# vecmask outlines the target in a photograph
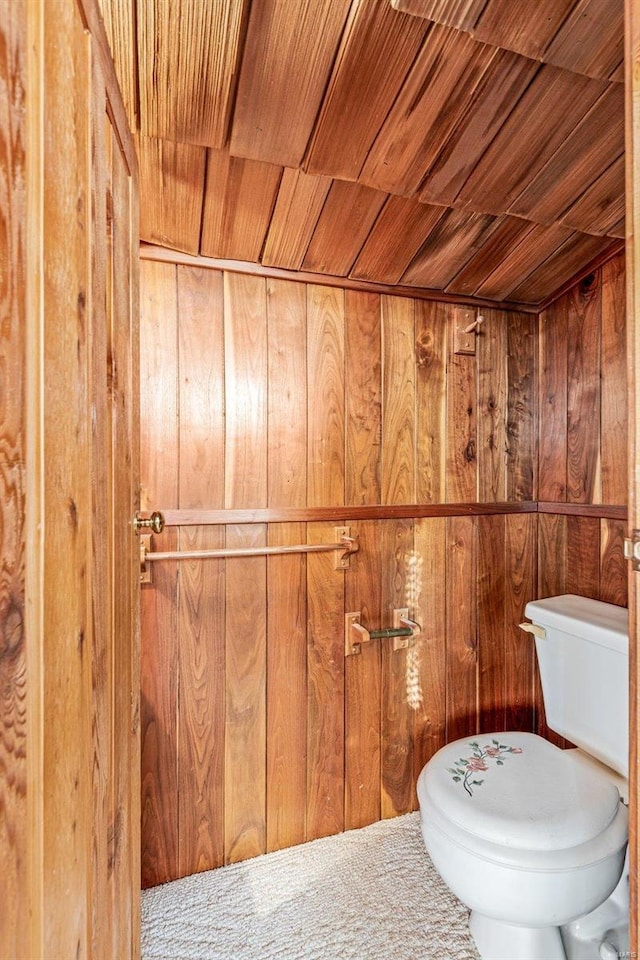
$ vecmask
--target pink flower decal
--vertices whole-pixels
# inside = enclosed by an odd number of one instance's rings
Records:
[[[494,738],[490,744],[481,747],[478,742],[471,742],[469,746],[473,752],[469,757],[459,759],[453,768],[448,768],[455,782],[461,782],[469,796],[473,796],[473,787],[479,786],[484,783],[484,779],[474,779],[475,774],[489,770],[488,760],[495,760],[496,766],[504,766],[503,755],[508,754],[522,754],[523,750],[519,747],[514,747],[502,744]]]

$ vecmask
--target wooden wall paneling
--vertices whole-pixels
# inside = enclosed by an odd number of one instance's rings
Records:
[[[0,882],[0,900],[9,907],[0,916],[0,956],[27,956],[30,948],[30,925],[15,905],[31,906],[34,890],[29,888],[29,846],[38,839],[29,835],[29,806],[34,805],[27,782],[30,745],[28,738],[29,682],[25,604],[26,548],[27,531],[24,510],[27,445],[25,416],[27,347],[26,342],[26,292],[24,280],[25,184],[25,154],[24,85],[14,80],[22,74],[26,54],[25,3],[5,0],[0,4],[0,162],[4,181],[0,204],[0,219],[4,225],[0,239],[0,259],[4,265],[3,288],[0,298],[0,354],[4,378],[11,388],[5,391],[0,418],[0,552],[3,558],[0,582],[0,620],[4,637],[0,661],[0,767],[4,771],[0,785],[0,857],[4,865]]]
[[[568,517],[541,513],[538,517],[538,574],[537,597],[544,598],[562,595],[569,592],[568,567]],[[536,722],[535,732],[561,747],[566,745],[565,740],[557,735],[547,727],[541,685],[538,671],[536,666],[534,686]]]
[[[331,187],[304,258],[302,266],[304,270],[347,277],[387,198],[387,194],[361,185],[336,180]],[[335,231],[336,223],[349,224],[349,229]]]
[[[413,783],[415,784],[423,766],[446,741],[446,707],[447,655],[446,634],[447,630],[446,603],[446,520],[442,518],[417,519],[414,524],[414,549],[409,580],[408,600],[416,621],[421,625],[421,632],[408,657],[409,674],[408,679],[409,703],[413,717]]]
[[[353,278],[367,280],[379,279],[392,284],[398,283],[427,238],[438,223],[448,212],[446,208],[419,203],[415,200],[390,195],[357,258],[350,275]]]
[[[478,713],[477,589],[477,517],[454,517],[446,519],[446,738],[447,742],[479,732]]]
[[[41,654],[47,665],[42,673],[41,704],[46,721],[41,734],[44,844],[38,869],[42,871],[44,922],[43,941],[49,954],[61,956],[87,955],[91,941],[90,881],[93,834],[90,769],[93,749],[91,725],[91,685],[93,630],[90,603],[92,587],[91,552],[90,399],[88,339],[91,302],[91,250],[87,238],[91,236],[90,121],[87,86],[91,76],[90,41],[75,5],[58,1],[47,5],[40,22],[44,31],[45,113],[50,134],[45,143],[46,175],[44,181],[44,287],[47,387],[46,405],[42,414],[48,478],[45,493],[46,537],[44,543],[44,621],[49,642]],[[71,391],[62,390],[62,384],[74,385]],[[55,637],[55,655],[50,645]]]
[[[512,515],[505,517],[505,684],[506,691],[505,729],[531,731],[535,729],[536,654],[533,637],[518,627],[524,621],[526,604],[537,597],[537,517],[532,515]]]
[[[266,506],[267,500],[267,333],[266,282],[264,278],[242,276],[225,272],[224,281],[225,393],[225,508]]]
[[[497,50],[473,95],[467,102],[465,111],[432,163],[420,187],[419,197],[421,201],[447,204],[453,204],[462,187],[472,173],[474,168],[507,119],[514,105],[532,81],[540,68],[538,63],[504,50]]]
[[[572,502],[594,503],[602,501],[600,470],[600,356],[602,301],[600,271],[583,280],[569,297],[567,340],[567,501]]]
[[[599,600],[624,606],[628,606],[628,573],[623,553],[623,543],[626,531],[626,524],[620,521],[608,520],[600,520],[600,553]]]
[[[206,150],[201,147],[148,137],[138,137],[138,147],[141,191],[140,196],[140,238],[148,242],[157,243],[192,254],[199,254],[199,248],[205,178]]]
[[[602,499],[606,503],[627,503],[627,411],[626,366],[625,270],[624,259],[621,255],[607,262],[600,270],[602,307],[601,340],[600,402],[601,431],[600,440]]]
[[[137,5],[138,66],[140,77],[140,122],[143,135],[221,148],[226,141],[239,68],[243,24],[248,12],[248,0],[236,0],[222,5],[192,4],[188,2],[168,3],[163,0],[145,0]]]
[[[344,291],[324,286],[307,285],[307,308],[308,442],[307,507],[344,504],[344,472],[345,442],[344,403],[345,380],[344,359]]]
[[[345,454],[345,504],[376,504],[381,502],[382,408],[382,379],[381,304],[379,295],[347,290],[345,294],[345,422],[346,433]]]
[[[538,448],[538,499],[548,501],[565,501],[567,497],[567,401],[568,327],[567,299],[563,298],[549,307],[539,317]]]
[[[448,331],[451,309],[448,305],[415,301],[416,409],[416,501],[420,503],[439,503],[445,499],[447,365]]]
[[[604,234],[624,238],[624,154],[616,159],[609,166],[562,216],[561,221],[568,226],[586,233]],[[622,220],[622,229],[619,228]]]
[[[507,497],[507,421],[508,417],[507,342],[507,321],[504,312],[484,310],[483,315],[485,319],[476,337],[477,377],[478,388],[477,411],[478,500],[483,501],[505,501]]]
[[[543,223],[554,223],[582,194],[587,186],[596,180],[624,150],[624,87],[619,84],[612,83],[536,176],[532,179],[510,207],[510,213]]]
[[[177,748],[177,716],[175,708],[178,690],[177,612],[178,571],[176,562],[157,563],[153,570],[153,583],[141,591],[142,644],[141,651],[141,721],[142,885],[151,886],[176,877],[178,866]],[[178,504],[178,413],[177,407],[178,357],[176,268],[168,265],[145,263],[141,265],[142,294],[141,299],[140,377],[141,389],[141,476],[145,479],[142,491],[142,509],[147,510]],[[168,528],[155,543],[168,550],[177,549],[177,531]]]
[[[536,388],[535,380],[538,321],[527,314],[506,314],[507,354],[507,380],[508,404],[506,430],[507,454],[507,464],[506,501],[533,501],[536,494],[537,484],[537,454],[536,444],[540,441],[537,433]]]
[[[300,414],[307,409],[307,303],[306,285],[276,280],[267,280],[268,375],[267,424],[268,446],[267,452],[268,504],[272,507],[305,507],[307,488],[307,417]]]
[[[98,956],[107,955],[106,946],[112,936],[117,940],[118,924],[107,927],[102,904],[108,903],[115,919],[122,916],[115,903],[119,890],[114,881],[116,876],[115,835],[116,785],[119,771],[111,766],[120,759],[114,748],[118,730],[113,722],[114,682],[114,645],[118,638],[111,615],[117,613],[112,604],[114,548],[118,533],[117,524],[109,523],[105,529],[105,517],[113,518],[112,499],[114,494],[111,419],[95,415],[91,425],[92,555],[91,559],[93,643],[92,652],[93,805],[97,820],[93,841],[92,874],[93,895],[91,926],[91,950]],[[91,293],[93,308],[90,314],[88,378],[92,410],[103,412],[112,401],[114,381],[110,367],[114,355],[112,318],[114,311],[113,258],[112,135],[106,112],[106,92],[98,62],[95,58],[92,62],[91,103],[91,185],[92,236]],[[125,672],[123,688],[130,697],[130,679]],[[125,743],[125,760],[129,759]],[[108,382],[111,395],[107,398]],[[128,892],[126,883],[121,887]]]
[[[582,77],[549,65],[543,65],[537,73],[459,192],[456,202],[492,213],[506,212],[525,184],[531,180],[569,135],[582,115],[586,114],[608,87],[601,81]],[[510,157],[508,169],[499,160],[506,155]],[[559,108],[550,115],[549,103],[557,104]],[[568,111],[559,105],[572,102],[572,110]]]
[[[415,502],[415,314],[415,301],[403,298],[385,297],[381,297],[382,343],[383,364],[382,453],[382,499],[384,503],[402,503]]]
[[[266,557],[231,559],[226,562],[225,592],[225,761],[224,804],[225,862],[230,863],[256,856],[266,851],[266,646],[267,621]],[[226,548],[239,548],[265,545],[267,528],[263,525],[239,525],[226,528]]]
[[[303,842],[306,838],[307,778],[307,589],[306,559],[300,555],[270,556],[267,561],[267,586],[268,608],[267,651],[266,814],[266,850],[271,851]],[[301,523],[271,524],[268,529],[268,545],[301,544],[306,542],[305,524]]]
[[[297,167],[302,161],[324,94],[350,7],[348,0],[322,0],[319,6],[306,0],[295,0],[284,9],[273,0],[251,8],[233,118],[230,146],[234,155]],[[293,130],[288,120],[291,116],[297,118]]]
[[[416,659],[412,648],[393,651],[393,640],[384,640],[382,648],[381,725],[382,752],[381,789],[381,817],[386,818],[408,812],[416,807],[415,788],[413,780],[414,763],[413,756],[413,712],[410,702],[412,687],[412,665]],[[391,626],[394,609],[409,606],[411,584],[413,551],[413,522],[409,520],[386,521],[381,531],[380,548],[385,561],[382,570],[382,627]]]
[[[368,186],[409,197],[416,193],[427,171],[461,118],[498,49],[476,43],[471,37],[454,29],[436,24],[431,29],[368,154],[359,179]],[[429,83],[425,85],[425,77],[429,77]]]
[[[597,518],[571,517],[567,518],[567,559],[566,592],[599,599],[600,593],[600,522]]]
[[[477,562],[478,645],[479,723],[480,731],[497,731],[505,729],[507,697],[507,658],[505,628],[506,614],[506,570],[505,517],[495,516],[477,518],[478,551]]]
[[[471,310],[465,308],[453,307],[450,314],[449,334],[449,354],[447,366],[447,455],[445,493],[447,502],[475,502],[477,498],[477,378],[475,357],[455,354],[453,350],[453,336],[455,328],[460,325],[466,326],[474,318]]]
[[[179,688],[177,705],[178,747],[178,868],[180,877],[224,864],[225,646],[225,564],[222,560],[180,561],[178,607]],[[181,508],[224,505],[224,423],[220,413],[224,408],[223,275],[181,266],[177,272],[177,300],[179,323],[179,460],[178,469],[179,501]],[[186,527],[179,529],[179,550],[220,549],[226,545],[223,527]]]
[[[334,556],[329,553],[318,553],[307,556],[307,661],[308,683],[307,734],[307,839],[339,833],[344,829],[344,700],[345,696],[344,669],[344,626],[345,572],[334,570]],[[307,543],[334,542],[335,533],[332,524],[308,523],[307,528]]]
[[[356,180],[371,146],[431,25],[394,11],[390,4],[373,4],[359,0],[351,8],[307,155],[306,165],[309,172],[326,173],[343,180]],[[371,81],[384,63],[384,83]],[[337,141],[341,144],[339,152],[334,148]]]
[[[135,6],[128,0],[100,0],[100,4],[110,48],[127,118],[132,131],[139,130],[139,109],[138,74],[136,40],[136,15]]]
[[[381,641],[373,641],[362,645],[360,654],[346,657],[345,665],[345,829],[354,829],[379,820],[381,816]],[[360,551],[350,560],[350,568],[345,575],[345,608],[347,612],[357,611],[361,612],[361,622],[369,629],[378,629],[383,625],[381,592],[384,560],[380,547],[382,521],[363,521],[355,529],[359,537]]]
[[[202,230],[200,239],[200,252],[206,256],[255,261],[259,259],[271,220],[283,173],[282,167],[232,156],[225,150],[210,149],[208,153],[206,183],[202,213]],[[200,222],[198,218],[196,227],[200,232]]]
[[[332,183],[331,178],[324,176],[311,176],[298,169],[285,168],[282,175],[261,258],[262,265],[271,265],[293,270],[300,269],[308,246]]]

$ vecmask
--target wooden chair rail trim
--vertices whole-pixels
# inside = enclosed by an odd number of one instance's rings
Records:
[[[206,257],[188,254],[146,243],[140,243],[140,258],[142,259],[257,276],[314,284],[415,299],[481,307],[502,310],[538,314],[538,307],[531,304],[509,301],[503,301],[446,293],[442,291],[410,286],[384,284],[342,277],[264,266],[258,263]]]
[[[161,509],[166,526],[191,526],[272,523],[403,519],[437,517],[480,516],[538,512],[548,514],[579,516],[606,519],[627,520],[627,507],[623,505],[562,503],[526,501],[522,502],[426,504],[346,506],[303,508],[222,509],[213,510],[201,509]]]

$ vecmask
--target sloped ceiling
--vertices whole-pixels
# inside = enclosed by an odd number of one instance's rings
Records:
[[[131,125],[138,135],[141,176],[142,240],[192,254],[260,263],[267,266],[530,304],[539,304],[592,261],[620,247],[624,232],[623,0],[335,0],[136,0],[101,0]]]

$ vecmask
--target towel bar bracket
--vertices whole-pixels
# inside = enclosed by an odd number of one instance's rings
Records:
[[[393,650],[396,651],[413,646],[415,638],[421,631],[419,624],[409,618],[409,608],[398,608],[393,611],[393,627],[377,630],[369,630],[361,624],[361,611],[346,613],[345,618],[345,657],[361,654],[362,645],[377,639],[393,639]]]

